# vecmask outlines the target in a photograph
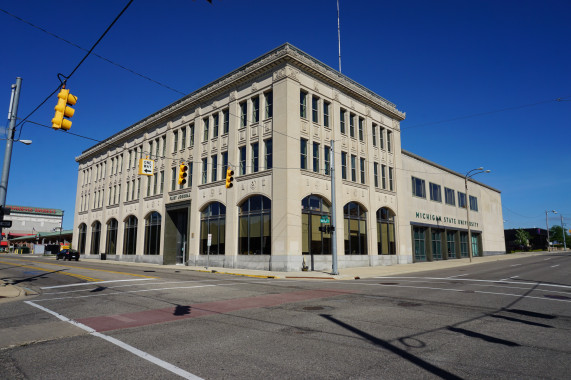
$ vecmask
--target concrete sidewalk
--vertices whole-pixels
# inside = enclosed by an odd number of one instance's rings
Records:
[[[150,268],[169,268],[181,271],[193,271],[249,277],[281,279],[312,280],[350,280],[386,276],[392,276],[439,269],[444,269],[470,266],[490,262],[508,260],[547,254],[552,252],[534,252],[532,253],[516,253],[503,255],[480,257],[473,258],[472,263],[467,258],[408,264],[400,264],[388,266],[341,268],[338,275],[334,275],[326,271],[314,271],[282,272],[233,268],[211,267],[207,269],[203,267],[178,265],[156,265],[145,263],[134,263],[111,260],[105,260],[105,264],[113,264],[125,266],[134,266]],[[20,299],[35,293],[28,289],[6,283],[0,280],[0,303],[10,300]],[[87,259],[80,259],[86,262],[95,262],[99,260]],[[17,257],[32,257],[34,256],[13,255]]]

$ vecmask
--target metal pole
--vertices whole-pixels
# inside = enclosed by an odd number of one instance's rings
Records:
[[[7,139],[4,160],[0,185],[0,204],[2,207],[6,206],[6,200],[8,183],[14,135],[15,133],[15,127],[19,102],[20,92],[22,79],[18,76],[16,79],[16,84],[12,85],[12,93],[11,106],[9,112],[10,119],[9,126],[7,133]]]
[[[564,251],[566,251],[566,240],[564,227],[563,218],[562,214],[560,214],[561,220],[561,225],[563,238],[564,244]]]
[[[332,203],[331,210],[331,225],[333,228],[331,232],[332,248],[332,275],[338,275],[337,250],[337,244],[336,237],[337,233],[336,228],[336,206],[335,183],[335,163],[334,158],[335,154],[334,149],[334,140],[331,140],[330,160],[331,182],[331,199]]]
[[[338,42],[339,60],[339,71],[341,74],[341,57],[340,38],[340,26],[339,7],[339,0],[337,0],[337,7],[338,25]]]
[[[61,238],[63,226],[63,220],[64,212],[62,209],[62,215],[60,223],[60,235],[59,239],[60,247],[62,246],[61,242]]]
[[[472,262],[472,254],[471,235],[470,225],[469,214],[469,201],[468,188],[468,184],[467,179],[468,181],[468,177],[466,174],[465,179],[465,196],[466,194],[465,204],[467,216],[468,241],[468,245],[469,261]]]
[[[550,251],[549,236],[548,218],[548,211],[546,211],[546,223],[547,239],[547,249],[548,253]]]

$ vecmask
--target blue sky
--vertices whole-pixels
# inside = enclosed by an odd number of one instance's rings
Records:
[[[493,171],[475,178],[502,191],[503,214],[506,228],[545,226],[545,209],[555,209],[566,218],[571,229],[570,171],[571,101],[556,102],[557,98],[571,100],[571,51],[569,47],[571,3],[567,0],[521,1],[390,1],[340,0],[342,73],[394,103],[408,115],[402,126],[402,148],[461,173],[480,166]],[[278,1],[256,0],[214,0],[212,5],[204,0],[136,0],[97,47],[95,53],[187,94],[288,41],[333,68],[338,68],[336,0],[300,0]],[[183,96],[177,93],[91,55],[68,82],[68,87],[78,98],[71,132],[97,140],[103,140]],[[95,141],[27,123],[15,136],[33,140],[33,145],[14,144],[7,200],[8,204],[64,209],[64,228],[72,228],[78,165],[74,160]],[[19,117],[26,116],[58,86],[57,73],[69,74],[86,53],[0,11],[0,32],[4,46],[0,74],[0,107],[8,110],[10,87],[18,76],[23,78]],[[128,1],[89,0],[49,2],[38,0],[0,1],[0,8],[88,50]],[[51,125],[55,96],[30,117],[31,121]],[[549,225],[560,223],[559,215],[550,214]],[[9,124],[2,119],[0,128]]]

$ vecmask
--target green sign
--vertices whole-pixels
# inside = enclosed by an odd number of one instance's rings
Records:
[[[320,222],[322,223],[326,223],[326,224],[330,223],[330,221],[329,216],[321,216]]]

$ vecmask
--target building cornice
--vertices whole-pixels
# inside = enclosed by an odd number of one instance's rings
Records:
[[[382,112],[398,120],[404,120],[405,114],[397,109],[396,105],[383,98],[370,90],[290,44],[286,43],[273,50],[180,99],[113,135],[101,142],[82,152],[80,156],[76,157],[77,162],[86,160],[100,153],[101,149],[107,146],[117,146],[122,144],[128,139],[141,134],[141,132],[155,125],[166,122],[176,116],[193,108],[200,107],[201,104],[235,88],[265,73],[269,73],[276,68],[290,65],[319,78],[333,87]],[[296,75],[290,72],[285,75]]]
[[[431,161],[424,158],[408,151],[401,149],[402,154],[410,157],[437,168],[459,177],[462,179],[465,179],[465,175],[461,174]],[[501,193],[501,191],[471,178],[470,177],[469,181],[499,193]]]

